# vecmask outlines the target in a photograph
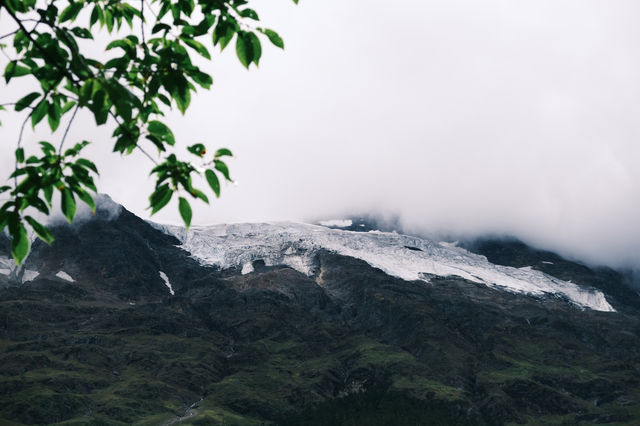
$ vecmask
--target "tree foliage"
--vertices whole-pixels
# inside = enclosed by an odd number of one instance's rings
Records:
[[[79,199],[96,211],[92,194],[97,192],[94,180],[99,171],[94,163],[80,154],[90,141],[66,141],[69,131],[79,110],[89,110],[98,125],[113,125],[113,151],[125,155],[140,149],[153,163],[151,173],[157,182],[149,200],[152,215],[163,208],[177,193],[179,212],[187,227],[191,224],[192,212],[189,199],[197,198],[209,204],[208,196],[193,185],[194,177],[203,174],[214,196],[220,197],[221,180],[232,181],[224,158],[233,155],[227,148],[209,152],[203,142],[188,146],[186,161],[175,154],[175,135],[162,119],[167,110],[175,107],[184,115],[197,88],[209,89],[213,78],[191,60],[194,54],[211,61],[211,49],[217,46],[222,50],[235,41],[235,53],[244,67],[258,66],[262,52],[261,37],[284,49],[284,43],[276,31],[259,27],[259,17],[246,0],[34,0],[0,0],[0,21],[2,28],[14,29],[0,37],[0,48],[8,62],[3,73],[7,85],[21,78],[35,78],[40,88],[0,106],[0,110],[10,107],[24,116],[15,151],[15,168],[7,185],[0,186],[0,193],[8,197],[0,209],[0,232],[7,227],[12,241],[11,252],[19,265],[29,252],[28,228],[48,244],[54,239],[50,231],[33,217],[32,211],[50,214],[55,193],[59,194],[60,208],[69,222],[73,221]],[[24,129],[29,122],[34,129],[43,124],[45,119],[52,133],[63,123],[64,131],[60,141],[40,141],[35,154],[27,155],[22,143]],[[95,57],[94,34],[101,29],[108,39],[107,51],[111,58]],[[148,154],[151,147],[158,155]]]

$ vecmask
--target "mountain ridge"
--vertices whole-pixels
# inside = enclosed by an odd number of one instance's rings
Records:
[[[252,258],[252,271],[202,264],[180,247],[180,239],[164,234],[124,209],[115,217],[98,217],[75,226],[57,226],[52,247],[36,242],[25,266],[40,273],[34,280],[16,286],[0,273],[0,418],[18,424],[167,424],[178,420],[183,424],[389,424],[421,424],[427,419],[434,424],[581,424],[601,423],[634,424],[640,412],[640,318],[633,304],[612,300],[618,312],[583,311],[559,297],[535,297],[499,290],[454,275],[411,282],[392,276],[360,259],[318,248],[311,263],[315,272],[308,275],[290,267]],[[174,291],[173,295],[160,273],[164,274]],[[63,270],[73,281],[57,276]]]

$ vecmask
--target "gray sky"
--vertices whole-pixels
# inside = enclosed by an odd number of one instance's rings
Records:
[[[202,141],[212,149],[225,146],[237,155],[229,164],[237,185],[224,186],[222,198],[209,207],[197,204],[193,222],[208,223],[337,217],[354,212],[397,214],[405,226],[422,232],[493,233],[514,234],[530,242],[590,261],[619,265],[640,264],[640,31],[640,5],[635,1],[455,1],[303,0],[297,7],[287,0],[271,1],[253,0],[264,26],[276,29],[285,39],[286,51],[266,47],[259,70],[244,71],[231,47],[207,66],[214,76],[214,87],[197,95],[185,117],[175,113],[168,120],[183,146]],[[123,160],[111,153],[110,130],[93,128],[89,117],[73,129],[72,136],[96,141],[92,149],[102,172],[99,189],[144,218],[153,182],[147,177],[150,164],[137,153]],[[12,168],[6,144],[16,139],[17,126],[5,117],[0,132],[3,141],[2,168]],[[162,222],[180,222],[175,204],[152,218]],[[28,135],[26,142],[39,140],[42,135]]]

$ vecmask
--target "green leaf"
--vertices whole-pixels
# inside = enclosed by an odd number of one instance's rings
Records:
[[[91,170],[97,174],[99,175],[98,169],[97,168],[95,164],[91,161],[87,159],[83,158],[80,158],[75,161],[75,163],[80,165]]]
[[[248,18],[255,20],[259,20],[258,14],[253,10],[248,8],[239,12],[239,15],[243,17]]]
[[[245,37],[246,32],[240,31],[238,35],[236,43],[236,53],[240,61],[244,67],[248,69],[252,61],[253,63],[253,51],[251,41]]]
[[[192,35],[195,37],[198,37],[207,34],[215,22],[216,18],[214,15],[206,15],[197,26],[194,27],[194,31]]]
[[[76,204],[74,196],[72,192],[68,189],[63,187],[61,190],[61,205],[62,211],[69,223],[72,223],[74,217],[76,212]]]
[[[58,19],[60,23],[64,22],[68,20],[74,20],[77,16],[83,7],[83,2],[73,2],[63,10],[60,14]]]
[[[50,245],[54,240],[54,237],[47,227],[43,225],[30,216],[26,216],[25,219],[30,225],[33,229],[37,236],[48,244]]]
[[[150,202],[150,207],[152,210],[151,215],[155,214],[158,211],[168,204],[171,199],[173,192],[168,184],[164,184],[155,190],[149,198]]]
[[[79,27],[75,27],[70,30],[74,33],[73,34],[80,38],[87,39],[93,39],[93,37],[91,33],[88,29]]]
[[[43,152],[48,156],[50,156],[56,152],[56,148],[50,143],[46,141],[41,141],[39,143]]]
[[[117,47],[121,48],[126,52],[131,52],[131,51],[133,47],[126,39],[118,39],[111,42],[106,46],[105,50],[110,50]]]
[[[31,118],[32,127],[35,128],[35,127],[44,117],[47,113],[48,109],[48,103],[46,100],[42,100],[36,107],[33,111]]]
[[[11,252],[14,259],[19,266],[25,258],[28,253],[30,244],[27,231],[24,225],[20,223],[17,230],[15,232],[11,232],[12,241],[11,246]]]
[[[59,104],[53,103],[48,104],[48,112],[47,110],[48,118],[48,122],[52,131],[55,131],[58,127],[60,123],[61,111]]]
[[[88,192],[81,190],[76,190],[75,192],[82,201],[90,207],[93,213],[97,212],[96,211],[96,207],[95,202],[93,198]]]
[[[213,43],[215,47],[219,42],[221,51],[223,51],[225,48],[231,41],[236,33],[234,25],[226,21],[219,21],[213,33]]]
[[[20,163],[24,162],[24,149],[22,148],[17,148],[15,152],[15,156],[18,163]]]
[[[92,79],[88,79],[82,86],[79,91],[79,102],[81,106],[85,106],[88,102],[92,95],[95,80]]]
[[[16,111],[21,111],[30,106],[32,102],[40,96],[40,92],[32,92],[22,98],[16,103],[15,108]]]
[[[47,215],[50,213],[49,209],[44,201],[37,197],[34,197],[29,199],[30,206],[35,208],[41,212]]]
[[[74,101],[69,101],[65,103],[65,104],[62,108],[62,115],[63,115],[76,105],[76,102]]]
[[[190,225],[192,217],[192,211],[188,201],[184,198],[183,197],[179,197],[179,211],[187,229],[191,226]]]
[[[214,159],[214,165],[215,169],[221,172],[225,178],[226,180],[231,181],[233,181],[232,180],[229,175],[229,171],[227,165],[222,161],[216,159],[215,161]]]
[[[148,123],[148,128],[149,133],[157,137],[165,142],[170,145],[175,145],[175,139],[173,134],[171,130],[165,124],[157,120],[153,120]]]
[[[282,49],[284,49],[284,42],[282,38],[274,31],[269,29],[266,29],[262,32],[268,37],[272,44]]]
[[[187,150],[191,153],[197,156],[201,157],[205,155],[206,153],[206,149],[205,145],[201,143],[198,143],[191,146],[187,147]]]
[[[114,23],[114,19],[113,15],[109,9],[105,9],[104,12],[104,21],[107,27],[108,34],[109,33],[111,33],[113,29]]]
[[[181,38],[186,44],[198,52],[199,54],[207,59],[211,59],[211,57],[208,51],[204,45],[197,41],[193,39],[187,38]]]
[[[53,187],[51,186],[47,186],[43,188],[44,195],[46,200],[49,205],[50,207],[51,205],[53,194]]]
[[[213,170],[209,169],[208,168],[205,172],[205,176],[209,185],[217,197],[221,196],[220,195],[220,183],[218,178]]]
[[[22,30],[20,30],[14,35],[13,44],[17,52],[19,53],[26,48],[27,48],[30,42],[26,35],[26,33]]]
[[[162,94],[158,94],[156,95],[159,100],[166,105],[170,107],[171,105],[169,98]]]
[[[28,68],[21,66],[17,65],[17,61],[13,60],[8,63],[5,69],[4,76],[7,84],[13,77],[17,77],[29,74],[32,72]]]
[[[103,90],[99,90],[94,98],[93,104],[90,108],[94,114],[94,117],[97,125],[105,124],[108,118],[108,114],[111,106],[111,102],[106,102],[106,95]]]
[[[202,87],[208,90],[213,82],[213,81],[210,75],[200,71],[196,71],[190,75],[193,80]]]
[[[100,14],[100,6],[96,3],[93,8],[90,16],[90,20],[89,27],[91,27],[99,20]]]
[[[188,90],[183,91],[177,91],[172,94],[175,101],[180,112],[184,115],[190,103],[191,98]]]
[[[253,32],[249,32],[245,34],[250,43],[251,43],[253,55],[253,61],[257,66],[259,63],[259,59],[260,61],[262,51],[261,46],[261,44],[259,38]]]
[[[223,148],[219,149],[218,149],[214,155],[214,158],[218,159],[217,158],[225,156],[233,156],[232,152],[229,149]]]
[[[199,198],[205,202],[205,203],[209,204],[209,201],[207,196],[201,191],[197,189],[193,188],[191,192],[191,195],[195,197]]]
[[[171,26],[165,23],[158,23],[157,25],[156,23],[152,29],[152,34],[154,34],[160,31],[164,31],[167,32],[171,30]]]

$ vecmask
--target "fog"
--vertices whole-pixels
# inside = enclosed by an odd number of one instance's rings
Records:
[[[173,113],[168,120],[182,146],[204,141],[212,150],[222,146],[232,149],[236,157],[229,162],[236,185],[224,185],[222,197],[210,206],[194,202],[194,223],[332,219],[360,213],[396,215],[405,229],[426,233],[514,235],[534,245],[593,263],[636,267],[640,265],[640,51],[639,3],[632,1],[422,1],[302,0],[298,7],[285,0],[253,2],[265,26],[276,29],[285,39],[286,49],[265,48],[259,69],[243,70],[231,47],[207,66],[214,78],[214,86],[195,97],[185,117]],[[148,218],[147,198],[154,184],[148,176],[152,164],[137,152],[124,159],[111,153],[110,130],[93,127],[87,115],[70,132],[70,138],[94,140],[90,151],[102,171],[98,188],[140,216]],[[12,169],[11,151],[20,126],[2,114],[2,170]],[[157,222],[179,223],[178,207],[174,203],[152,218]],[[48,135],[28,133],[24,143],[32,143]]]

